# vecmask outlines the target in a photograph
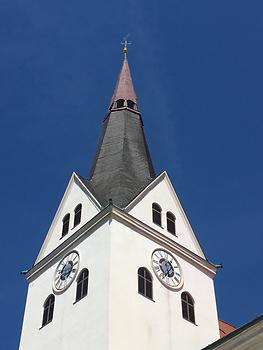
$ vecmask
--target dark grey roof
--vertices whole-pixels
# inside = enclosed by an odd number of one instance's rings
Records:
[[[99,197],[99,194],[95,192],[95,190],[90,182],[87,178],[85,178],[78,173],[76,173],[80,179],[86,187],[96,199],[99,203],[101,206],[103,202],[103,199]]]
[[[110,198],[116,206],[123,208],[144,188],[155,178],[155,174],[149,152],[144,133],[143,126],[140,114],[133,111],[127,108],[112,111],[105,120],[101,137],[98,145],[96,155],[90,173],[89,183],[102,205],[107,205]]]
[[[256,324],[263,321],[263,315],[260,315],[255,319],[247,323],[241,327],[235,330],[228,334],[202,349],[203,350],[212,350],[216,349],[222,345],[228,342],[229,340],[239,336],[243,333],[247,331],[248,329],[252,327]]]

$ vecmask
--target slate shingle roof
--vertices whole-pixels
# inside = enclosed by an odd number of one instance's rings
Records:
[[[111,197],[114,204],[122,208],[126,206],[135,196],[155,178],[155,174],[146,141],[140,114],[134,112],[125,108],[124,109],[112,111],[104,122],[103,132],[98,146],[96,155],[91,169],[89,182],[103,205],[107,205]]]
[[[125,57],[123,63],[115,88],[110,107],[109,113],[104,122],[102,133],[91,169],[89,179],[85,180],[87,185],[92,191],[103,206],[107,206],[110,198],[116,206],[123,208],[134,198],[155,178],[155,174],[145,137],[141,117],[137,107],[136,93],[134,89],[127,59]],[[118,108],[117,102],[120,98],[125,102]],[[134,104],[128,105],[127,101],[132,101]]]

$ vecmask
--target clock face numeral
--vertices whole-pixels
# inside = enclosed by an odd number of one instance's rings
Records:
[[[60,291],[64,291],[65,289],[69,287],[77,273],[78,269],[79,261],[79,256],[77,252],[76,251],[72,251],[66,256],[61,260],[57,267],[54,278],[54,282],[53,289],[58,292]]]
[[[172,254],[165,250],[161,249],[156,249],[152,254],[152,267],[156,276],[163,284],[172,289],[177,289],[181,288],[183,284],[183,280],[181,268],[179,264]]]

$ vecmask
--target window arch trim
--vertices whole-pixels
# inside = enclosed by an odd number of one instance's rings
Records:
[[[62,221],[63,225],[62,226],[62,237],[64,237],[67,233],[68,235],[69,230],[70,216],[70,214],[68,213],[63,217]]]
[[[76,287],[76,298],[75,302],[77,302],[82,299],[86,296],[88,295],[89,274],[89,270],[87,268],[83,268],[79,273],[77,278],[76,281],[77,286]]]
[[[176,236],[176,218],[174,214],[172,212],[168,211],[166,214],[167,231],[172,234]]]
[[[143,296],[151,300],[153,300],[153,278],[151,272],[145,267],[139,267],[137,271],[138,281],[138,293]]]
[[[153,204],[152,202],[152,219],[153,223],[154,223],[162,227],[162,209],[160,205],[158,203],[154,202]]]
[[[50,294],[46,299],[44,303],[43,304],[43,309],[42,326],[41,328],[45,326],[49,323],[52,322],[53,318],[55,301],[55,297],[54,294]]]
[[[82,204],[80,203],[75,207],[74,212],[74,227],[75,227],[80,224],[81,220],[82,210]]]
[[[186,292],[182,292],[181,297],[182,310],[182,314],[183,318],[190,322],[194,324],[196,324],[195,319],[195,303],[194,299],[191,295],[190,293],[185,291]]]

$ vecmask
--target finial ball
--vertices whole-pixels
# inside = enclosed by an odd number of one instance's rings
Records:
[[[126,54],[128,52],[128,48],[126,47],[123,48],[123,53]]]

